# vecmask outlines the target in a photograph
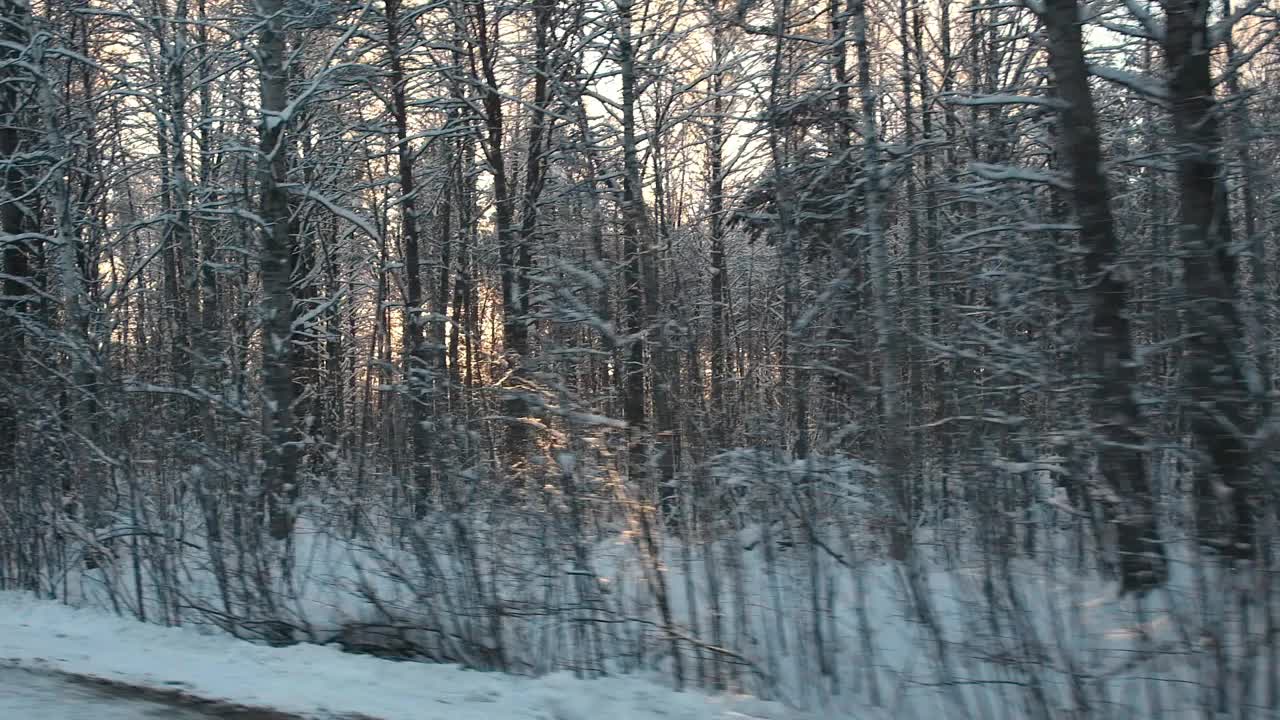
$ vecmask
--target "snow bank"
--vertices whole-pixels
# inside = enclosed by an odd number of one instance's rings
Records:
[[[20,666],[42,668],[156,688],[179,687],[200,697],[272,708],[321,718],[357,714],[388,720],[652,720],[712,720],[719,718],[778,720],[802,720],[808,716],[777,704],[742,697],[679,693],[639,677],[580,680],[563,673],[536,679],[461,670],[454,666],[402,663],[343,653],[334,648],[305,644],[276,649],[190,628],[169,628],[135,622],[96,610],[71,608],[20,593],[0,593],[0,660]]]

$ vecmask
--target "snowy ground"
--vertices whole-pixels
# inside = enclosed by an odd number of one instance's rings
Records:
[[[0,593],[0,662],[19,667],[45,669],[159,689],[180,688],[194,696],[282,710],[318,718],[361,715],[382,720],[618,720],[802,720],[806,716],[777,704],[739,697],[713,697],[693,692],[679,693],[637,677],[583,681],[564,674],[535,679],[466,671],[450,666],[387,661],[312,645],[272,648],[184,628],[167,628],[139,623],[94,610],[78,610],[18,593]],[[0,706],[0,717],[31,717],[42,691],[26,688],[31,708]],[[20,706],[24,695],[14,693]]]
[[[152,720],[162,718],[169,720],[198,720],[209,716],[159,703],[120,697],[88,687],[77,686],[64,679],[15,668],[0,668],[0,718],[20,718],[24,720]]]

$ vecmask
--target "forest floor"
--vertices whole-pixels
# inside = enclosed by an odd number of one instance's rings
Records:
[[[196,627],[170,628],[138,622],[95,609],[76,609],[20,593],[0,592],[0,664],[48,673],[93,689],[109,704],[108,696],[180,705],[208,716],[282,720],[288,718],[406,720],[683,720],[801,720],[806,716],[783,706],[744,697],[678,692],[639,676],[581,680],[567,674],[531,678],[467,671],[453,666],[391,661],[344,653],[335,648],[304,644],[283,648],[260,646]]]

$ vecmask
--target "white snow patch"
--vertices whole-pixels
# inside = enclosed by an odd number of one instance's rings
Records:
[[[706,720],[725,719],[798,720],[809,717],[779,704],[732,696],[710,696],[695,692],[679,693],[637,676],[581,680],[563,672],[538,679],[463,670],[455,666],[391,661],[343,653],[333,648],[305,644],[284,648],[260,646],[226,636],[202,634],[191,628],[170,628],[140,623],[95,610],[75,609],[20,593],[0,592],[0,662],[22,667],[51,669],[155,688],[183,687],[194,695],[319,717],[357,713],[386,720],[583,720],[597,718],[616,720]]]

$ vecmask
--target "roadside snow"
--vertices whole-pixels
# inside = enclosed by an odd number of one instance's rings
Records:
[[[61,678],[48,677],[39,673],[10,668],[0,668],[0,718],[28,720],[154,720],[162,718],[166,720],[207,720],[208,716],[158,703],[115,697],[90,688],[76,686]]]
[[[266,707],[321,718],[355,713],[385,720],[689,720],[735,719],[801,720],[804,716],[783,706],[742,697],[715,697],[693,692],[678,693],[640,678],[622,677],[585,681],[564,673],[536,679],[466,671],[453,666],[392,662],[313,645],[273,648],[185,628],[169,628],[139,623],[96,610],[71,608],[18,593],[0,592],[0,662],[31,668],[43,668],[154,688],[179,688],[202,698]]]

